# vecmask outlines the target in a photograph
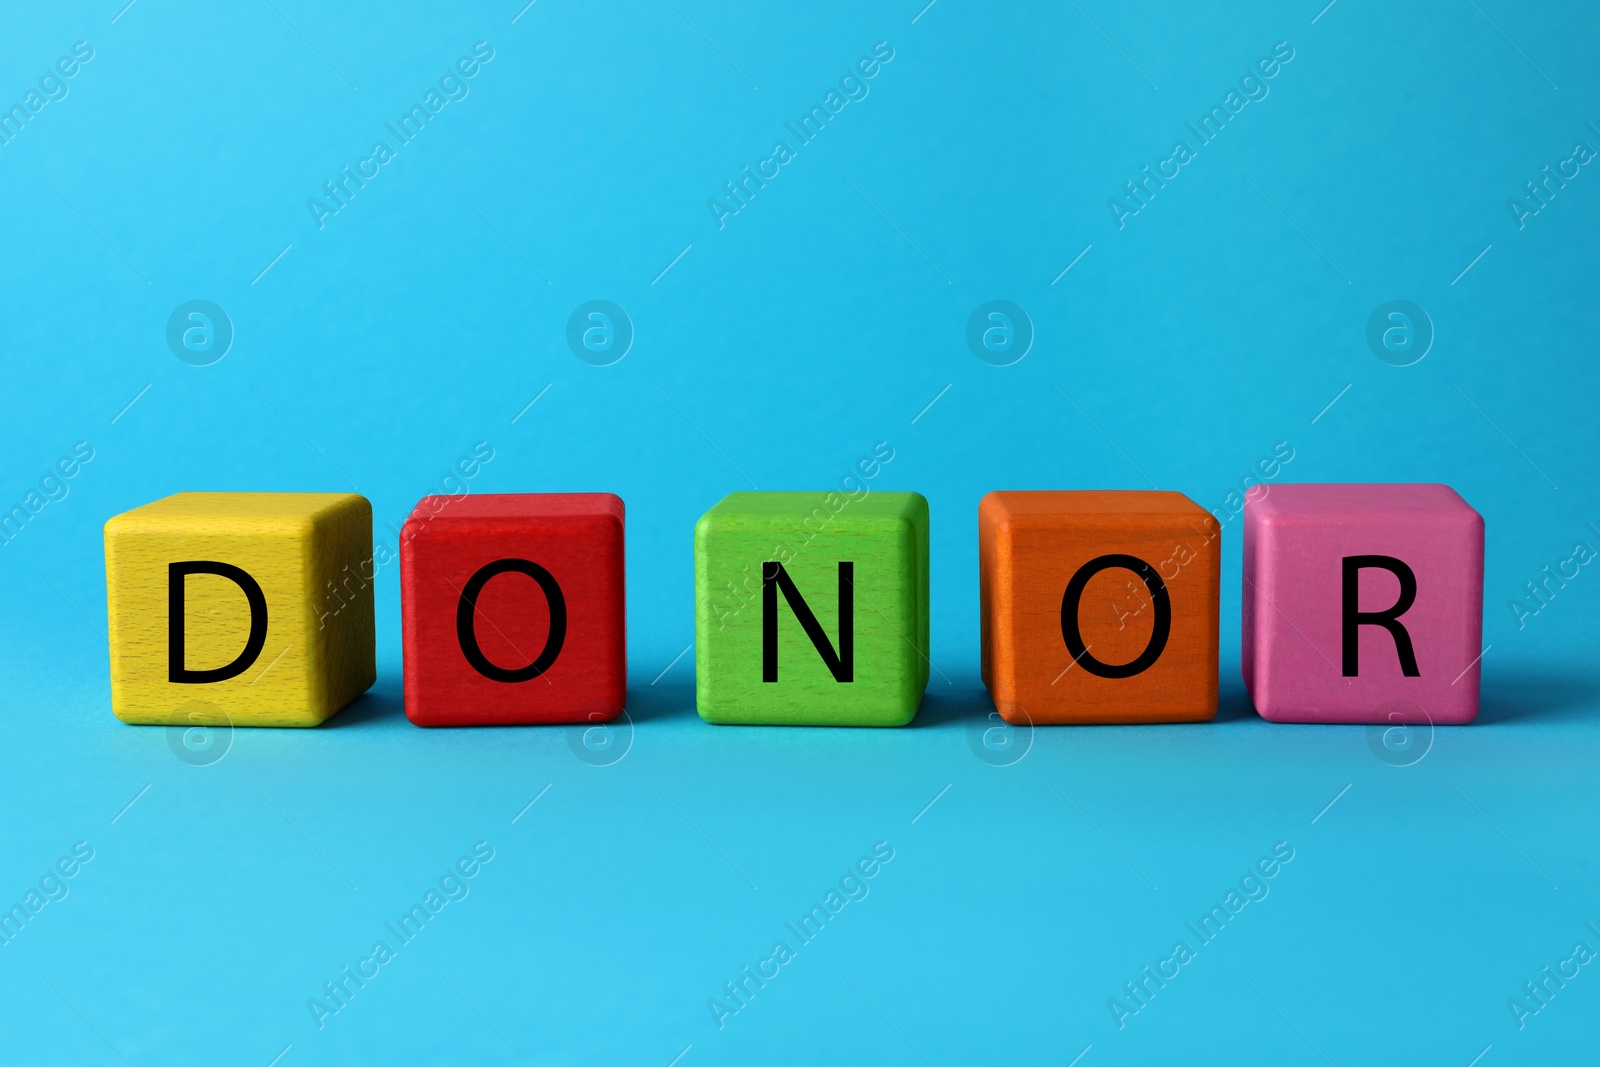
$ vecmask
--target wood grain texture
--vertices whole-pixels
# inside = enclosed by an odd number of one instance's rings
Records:
[[[1220,527],[1206,511],[1179,493],[1148,491],[990,492],[979,508],[980,601],[983,678],[1002,718],[1017,724],[1178,722],[1209,720],[1217,709],[1220,554]],[[1063,602],[1075,574],[1097,559],[1111,554],[1143,561],[1164,590],[1171,609],[1165,644],[1148,667],[1128,677],[1105,677],[1084,666],[1090,661],[1113,668],[1134,665],[1151,645],[1162,610],[1150,587],[1130,565],[1111,565],[1097,571],[1083,584],[1075,616],[1084,651],[1075,659],[1064,636]]]
[[[371,516],[369,501],[355,494],[273,493],[179,493],[114,517],[105,526],[109,639],[113,712],[126,723],[173,725],[315,726],[349,703],[375,681]],[[217,561],[241,568],[259,585],[266,604],[267,623],[261,652],[240,675],[224,680],[200,683],[172,682],[169,671],[169,564],[189,560]],[[199,573],[185,578],[185,666],[193,670],[215,669],[233,662],[245,648],[250,631],[250,610],[244,589],[226,577]]]
[[[917,493],[876,492],[864,495],[796,493],[733,493],[702,516],[695,529],[697,706],[702,719],[715,723],[882,726],[902,726],[915,716],[928,679],[929,585],[927,500]],[[763,564],[780,562],[835,650],[840,649],[839,563],[851,563],[854,663],[849,682],[836,679],[783,596],[777,595],[777,681],[763,681]]]
[[[609,493],[501,494],[423,498],[402,529],[400,550],[406,715],[423,726],[604,722],[619,716],[626,702],[626,652],[623,500]],[[537,675],[520,680],[501,680],[482,673],[465,653],[457,628],[459,602],[478,571],[501,560],[526,560],[546,572],[558,587],[566,624],[552,662]],[[551,603],[535,576],[507,569],[484,579],[472,610],[474,641],[490,667],[513,672],[538,662],[551,635]]]

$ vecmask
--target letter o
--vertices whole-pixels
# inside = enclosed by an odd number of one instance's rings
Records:
[[[1127,678],[1141,673],[1154,664],[1161,654],[1170,635],[1172,612],[1169,593],[1161,577],[1150,564],[1135,556],[1124,554],[1106,554],[1091,560],[1078,569],[1069,582],[1063,595],[1060,618],[1063,638],[1072,659],[1090,673],[1103,678]],[[1154,616],[1151,638],[1143,652],[1131,662],[1119,665],[1107,664],[1090,656],[1082,637],[1078,621],[1079,601],[1090,579],[1104,569],[1121,568],[1132,571],[1141,578],[1152,596]]]
[[[469,664],[483,676],[499,682],[516,683],[539,677],[553,665],[561,650],[566,636],[567,615],[564,597],[557,582],[547,570],[531,561],[507,557],[487,564],[473,574],[460,594],[456,623],[458,642]],[[542,590],[549,606],[550,625],[544,648],[532,662],[521,668],[509,669],[500,667],[490,662],[479,647],[474,624],[477,598],[489,580],[500,574],[510,572],[520,573],[535,580]]]

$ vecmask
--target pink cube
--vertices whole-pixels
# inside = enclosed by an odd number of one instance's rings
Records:
[[[1282,485],[1246,502],[1243,539],[1242,674],[1260,716],[1273,722],[1461,724],[1478,715],[1481,647],[1484,526],[1482,517],[1448,486],[1427,484]]]

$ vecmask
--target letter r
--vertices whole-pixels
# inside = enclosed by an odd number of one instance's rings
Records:
[[[1413,571],[1407,564],[1395,557],[1383,555],[1357,555],[1342,557],[1342,677],[1355,677],[1359,675],[1359,626],[1364,625],[1380,625],[1389,632],[1394,641],[1403,676],[1420,677],[1412,642],[1405,626],[1398,619],[1413,606],[1417,593],[1417,582]],[[1400,585],[1400,592],[1393,606],[1381,611],[1361,611],[1358,606],[1360,570],[1367,568],[1384,569],[1395,575]]]

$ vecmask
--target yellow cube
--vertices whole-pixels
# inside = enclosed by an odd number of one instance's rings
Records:
[[[376,681],[371,506],[355,493],[179,493],[113,517],[104,526],[113,714],[127,723],[169,725],[316,726],[356,698]]]

